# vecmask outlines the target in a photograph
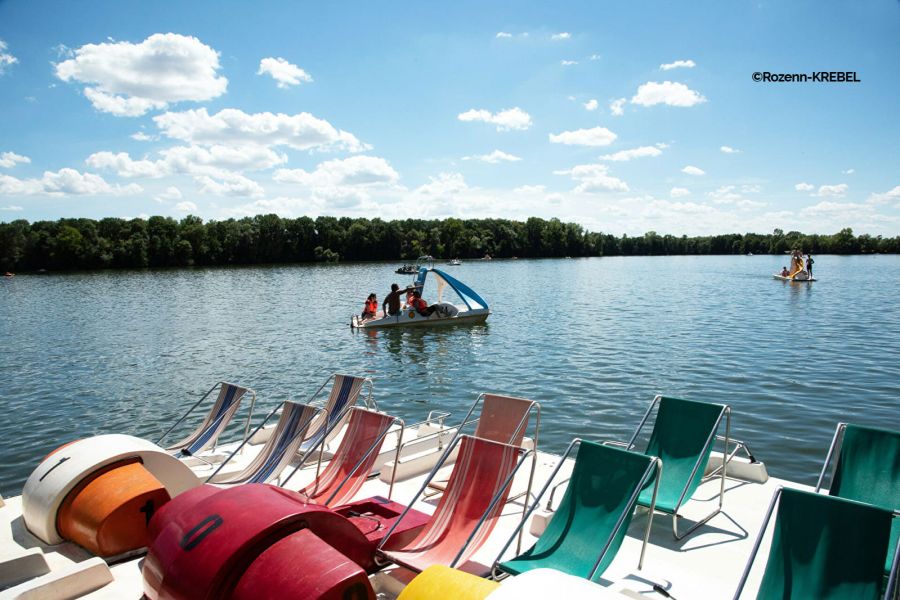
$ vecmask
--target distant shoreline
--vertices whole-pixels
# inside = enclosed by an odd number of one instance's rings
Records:
[[[849,227],[831,235],[785,232],[684,236],[662,235],[652,231],[636,237],[588,231],[578,224],[537,218],[520,221],[502,219],[382,220],[378,219],[325,217],[288,219],[269,214],[254,217],[205,222],[193,215],[178,221],[165,216],[145,219],[66,219],[32,222],[20,220],[0,224],[0,272],[21,272],[214,266],[271,265],[280,264],[389,261],[410,262],[422,254],[473,261],[488,256],[499,259],[622,256],[725,255],[778,255],[797,249],[814,254],[900,254],[900,236],[889,238],[864,234],[856,236]]]

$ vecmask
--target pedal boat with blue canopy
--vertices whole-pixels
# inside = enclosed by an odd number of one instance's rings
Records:
[[[376,318],[362,319],[357,315],[351,316],[351,327],[361,329],[409,326],[434,326],[479,323],[484,322],[491,313],[488,303],[477,293],[465,284],[443,271],[432,267],[420,267],[414,285],[418,290],[422,290],[430,273],[437,283],[437,309],[430,315],[424,316],[409,306],[405,306],[396,315],[385,315],[380,310]],[[444,291],[449,287],[460,298],[461,304],[443,301]]]

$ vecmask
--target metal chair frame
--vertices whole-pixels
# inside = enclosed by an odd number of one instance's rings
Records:
[[[575,447],[584,441],[580,438],[575,438],[569,445],[541,490],[535,497],[534,501],[528,509],[516,529],[498,554],[492,566],[491,577],[496,580],[506,576],[506,574],[498,573],[500,559],[518,533],[521,540],[521,534],[528,519],[540,503],[540,499],[550,487],[552,482]],[[638,570],[642,569],[646,549],[652,525],[654,511],[663,465],[662,461],[656,457],[650,457],[651,462],[629,500],[630,510],[634,510],[638,497],[654,472],[657,472],[652,500],[638,565]],[[627,512],[620,516],[611,534],[604,545],[587,579],[592,580],[624,521]],[[568,477],[560,484],[569,481]],[[559,483],[554,487],[554,491],[560,485]]]
[[[705,469],[706,465],[700,465],[702,461],[698,460],[695,465],[687,482],[672,513],[673,537],[679,541],[685,538],[721,512],[724,500],[725,482],[727,475],[727,460],[704,479],[709,479],[721,472],[719,499],[717,508],[682,534],[678,534],[678,510],[691,498],[685,498],[687,491],[699,468]],[[724,416],[726,423],[724,441],[727,455],[727,449],[730,442],[731,410],[729,405],[721,405],[722,409],[710,434],[700,454],[704,454],[718,439],[717,432]],[[651,403],[634,433],[625,446],[629,450],[633,450],[638,436],[649,418],[652,411],[662,400],[663,395],[657,395]],[[661,512],[668,512],[656,507]]]
[[[448,445],[441,457],[435,465],[415,495],[391,527],[376,549],[376,555],[375,560],[377,564],[387,564],[394,561],[384,552],[383,548],[396,528],[416,502],[423,494],[428,486],[462,438],[462,436],[456,436]],[[454,568],[468,546],[497,504],[506,489],[511,483],[528,455],[536,452],[519,446],[515,446],[516,450],[520,455],[514,468],[493,496],[487,508],[449,566]],[[530,487],[526,493],[530,494]]]
[[[251,421],[257,397],[255,391],[251,388],[224,381],[220,381],[215,384],[190,408],[155,441],[156,445],[161,445],[161,442],[199,406],[211,395],[213,391],[224,385],[230,385],[243,388],[251,395],[250,406],[245,424],[243,440],[247,441]],[[214,452],[218,445],[218,437],[213,445],[212,449]]]
[[[398,442],[395,451],[395,462],[398,458],[405,427],[404,421],[397,417],[392,417],[392,423],[370,446],[365,453],[357,462],[354,467],[325,502],[327,506],[331,501],[372,453],[383,441],[392,430],[398,433]],[[303,467],[310,456],[317,454],[316,478],[314,482],[318,480],[321,470],[323,447],[328,437],[328,431],[319,442],[306,453],[298,464],[284,480],[280,482],[279,487],[285,487],[289,480]],[[391,476],[389,487],[388,499],[391,499],[394,485],[395,475],[395,469]],[[399,425],[399,429],[393,429],[394,425]],[[333,427],[341,424],[337,422]]]
[[[260,424],[256,426],[250,435],[246,437],[237,448],[231,452],[228,456],[204,482],[209,483],[233,457],[237,455],[245,446],[284,405],[287,401],[282,401],[271,411],[266,416]],[[318,408],[316,412],[303,425],[299,432],[304,434],[307,433],[307,429],[312,422],[317,418],[325,414],[324,408]]]

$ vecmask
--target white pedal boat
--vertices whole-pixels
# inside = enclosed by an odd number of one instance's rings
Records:
[[[414,284],[416,288],[423,289],[428,273],[432,273],[437,283],[438,308],[431,315],[425,316],[408,306],[402,308],[400,312],[394,315],[385,315],[383,311],[379,311],[375,318],[363,319],[356,315],[351,316],[351,328],[363,329],[408,326],[436,326],[479,323],[484,322],[491,313],[487,302],[473,290],[445,272],[435,268],[421,267]],[[451,288],[461,300],[463,304],[456,304],[442,301],[443,292],[446,287]]]

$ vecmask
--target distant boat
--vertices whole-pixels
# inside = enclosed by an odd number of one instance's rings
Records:
[[[10,278],[14,277],[14,274],[11,272],[5,272],[3,277]]]
[[[399,274],[414,275],[419,271],[414,265],[408,264],[400,267],[401,268],[396,269],[395,273]]]
[[[747,256],[753,256],[755,255],[751,252],[749,252],[748,251]]]
[[[456,258],[456,259],[449,260],[447,264],[451,266],[459,266],[463,263],[460,259]]]

